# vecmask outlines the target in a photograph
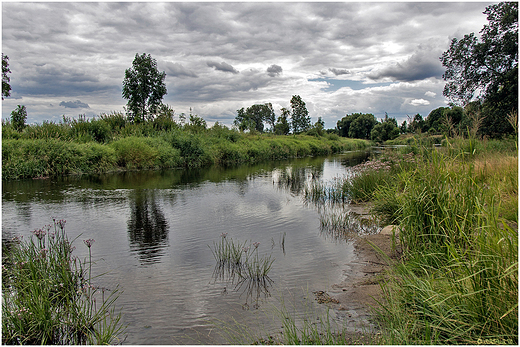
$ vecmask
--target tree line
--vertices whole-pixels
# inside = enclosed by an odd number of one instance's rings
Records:
[[[271,103],[259,104],[252,105],[246,109],[244,108],[237,110],[237,115],[233,124],[241,131],[264,132],[264,123],[270,126],[269,132],[279,135],[286,135],[290,133],[297,134],[310,131],[312,128],[321,134],[324,124],[320,117],[317,123],[311,126],[311,119],[305,103],[299,95],[293,95],[290,101],[290,110],[286,108],[281,108],[281,114],[277,119]]]
[[[485,13],[489,22],[481,31],[480,39],[473,33],[466,35],[460,40],[453,38],[449,48],[440,59],[446,70],[443,76],[446,83],[443,93],[451,102],[449,107],[441,107],[434,110],[424,119],[419,113],[398,125],[395,119],[387,116],[379,121],[371,114],[353,113],[338,120],[336,128],[325,130],[347,137],[385,141],[407,132],[454,135],[462,135],[473,131],[473,135],[497,137],[515,133],[518,127],[518,2],[504,2],[486,7]],[[122,97],[128,100],[126,107],[126,116],[131,123],[138,123],[153,120],[159,117],[172,119],[174,112],[170,107],[162,103],[162,98],[168,93],[164,81],[167,73],[158,71],[156,60],[148,54],[135,55],[131,68],[126,70],[123,82]],[[271,103],[257,104],[237,110],[237,115],[233,123],[240,131],[253,131],[261,133],[266,130],[272,133],[281,135],[305,133],[313,135],[322,135],[324,131],[324,123],[321,118],[313,125],[304,101],[299,95],[293,95],[290,101],[290,109],[282,108],[280,117],[276,117]],[[11,94],[8,57],[2,53],[2,100]],[[11,114],[11,122],[17,130],[22,131],[27,117],[27,111],[24,105],[19,105]]]

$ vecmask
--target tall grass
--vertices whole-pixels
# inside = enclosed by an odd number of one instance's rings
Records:
[[[202,167],[214,164],[222,166],[257,163],[264,161],[331,154],[346,150],[360,149],[370,145],[367,141],[326,136],[318,137],[301,135],[293,136],[285,136],[244,134],[217,124],[208,130],[202,125],[193,126],[189,124],[181,125],[167,117],[157,118],[152,121],[136,124],[129,123],[122,114],[115,113],[88,120],[81,116],[79,120],[64,119],[62,123],[46,122],[38,125],[29,125],[19,132],[7,121],[2,121],[2,157],[3,179],[10,179],[42,177],[86,173],[98,173],[119,170],[152,169],[179,167]]]
[[[499,159],[495,152],[482,150],[487,144],[469,139],[464,142],[458,140],[445,151],[431,150],[423,152],[422,160],[416,166],[397,175],[393,185],[380,185],[374,195],[374,209],[400,225],[400,240],[405,249],[405,263],[394,268],[389,282],[383,285],[385,300],[377,310],[383,333],[383,342],[391,344],[518,344],[518,228],[517,224],[518,176],[517,158],[515,152],[503,151]]]
[[[49,225],[35,231],[29,240],[17,239],[3,262],[2,281],[2,343],[7,344],[107,344],[117,342],[117,338],[123,329],[120,323],[120,314],[115,313],[113,305],[118,296],[118,291],[98,287],[92,282],[91,269],[92,264],[91,251],[93,240],[84,240],[89,250],[89,258],[83,262],[72,254],[74,247],[65,234],[65,220],[54,220],[54,226]]]
[[[384,304],[379,307],[378,316],[382,328],[384,344],[501,344],[518,345],[518,252],[517,231],[505,224],[500,225],[492,223],[479,231],[475,238],[473,247],[465,250],[450,244],[447,256],[430,252],[422,255],[431,258],[435,258],[445,265],[441,268],[431,266],[420,260],[420,255],[393,270],[391,280],[384,285],[386,295]]]

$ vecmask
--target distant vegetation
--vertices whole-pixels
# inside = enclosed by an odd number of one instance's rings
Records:
[[[183,167],[200,167],[214,164],[225,166],[308,156],[323,155],[364,148],[371,143],[364,140],[344,139],[334,134],[323,134],[323,136],[261,134],[255,131],[247,133],[225,127],[217,123],[209,129],[203,119],[195,115],[181,116],[179,121],[174,120],[173,111],[169,110],[152,119],[136,123],[131,121],[122,113],[105,114],[95,119],[88,119],[81,117],[77,120],[64,117],[61,123],[47,122],[41,124],[25,126],[21,131],[10,121],[2,121],[2,171],[3,179],[42,177],[69,174],[96,173],[120,170],[153,169]]]

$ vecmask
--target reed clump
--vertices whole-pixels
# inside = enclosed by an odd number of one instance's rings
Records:
[[[86,344],[109,344],[118,342],[118,336],[123,330],[120,321],[120,314],[116,314],[113,305],[119,294],[117,289],[111,290],[94,286],[91,274],[92,260],[90,251],[94,240],[84,240],[85,245],[89,248],[89,258],[83,262],[72,254],[75,248],[65,234],[65,220],[54,220],[54,226],[49,225],[35,231],[29,240],[18,238],[13,241],[12,248],[3,260],[2,283],[2,343],[7,344],[63,344],[67,345]]]
[[[518,159],[515,141],[478,140],[470,137],[443,140],[443,147],[423,147],[418,145],[385,152],[379,157],[353,168],[353,173],[340,185],[315,184],[306,189],[306,196],[313,201],[333,201],[329,190],[340,190],[351,201],[369,201],[374,217],[386,224],[399,224],[399,241],[404,251],[401,264],[394,264],[386,281],[381,284],[384,294],[381,304],[374,312],[381,329],[381,344],[518,344]],[[349,215],[340,213],[322,214],[321,228],[333,236],[349,235],[348,231],[356,227]]]
[[[252,243],[247,241],[242,242],[233,240],[231,237],[227,237],[227,233],[222,233],[219,242],[214,242],[214,246],[211,249],[217,263],[215,268],[213,277],[217,280],[224,281],[231,281],[237,291],[244,291],[248,297],[254,298],[257,303],[261,295],[267,297],[269,294],[269,287],[274,283],[268,275],[271,269],[274,259],[269,255],[259,255],[258,248],[260,243],[256,242]]]

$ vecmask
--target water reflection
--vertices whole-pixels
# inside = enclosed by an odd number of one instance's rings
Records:
[[[371,235],[379,233],[381,229],[377,220],[370,216],[354,212],[345,207],[333,206],[329,208],[323,208],[320,214],[320,231],[321,235],[334,241],[348,241],[353,240],[362,235]]]
[[[160,207],[155,197],[154,190],[135,190],[130,197],[130,209],[131,213],[128,222],[128,229],[131,249],[137,253],[142,264],[148,264],[158,262],[161,255],[163,255],[164,248],[168,246],[168,235],[169,227],[163,212]]]
[[[282,293],[308,288],[312,290],[319,290],[342,276],[342,270],[332,263],[348,263],[354,256],[352,247],[328,241],[335,234],[319,229],[319,207],[303,205],[302,189],[316,176],[325,182],[345,174],[345,166],[355,162],[359,152],[326,158],[308,158],[223,169],[216,167],[190,171],[178,170],[128,172],[108,175],[75,176],[46,180],[3,181],[3,239],[25,233],[41,225],[41,219],[54,215],[66,218],[75,224],[71,231],[73,237],[82,233],[96,239],[96,258],[105,260],[97,263],[96,270],[108,275],[101,277],[109,286],[120,284],[124,292],[118,300],[129,335],[126,344],[152,344],[194,343],[192,330],[206,335],[210,344],[207,320],[216,317],[249,325],[262,324],[270,331],[273,322],[260,318],[260,311],[245,311],[240,308],[268,307]],[[216,265],[207,244],[221,231],[245,240],[261,241],[260,255],[270,254],[274,262],[268,278],[239,277]],[[287,181],[277,180],[282,172],[286,173]],[[187,334],[174,341],[172,335]]]

